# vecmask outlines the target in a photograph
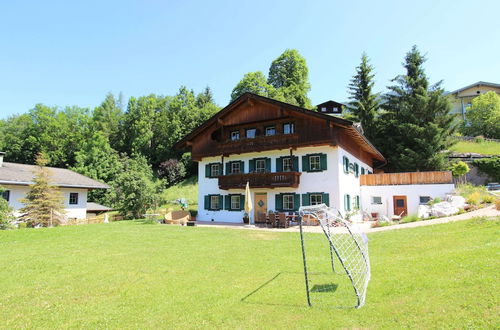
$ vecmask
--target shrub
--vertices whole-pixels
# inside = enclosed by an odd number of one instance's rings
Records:
[[[428,202],[428,205],[432,205],[431,206],[435,204],[439,203],[443,200],[439,197],[437,197]]]
[[[482,196],[482,202],[485,203],[493,203],[495,200],[495,196],[491,195],[486,195]]]
[[[479,205],[481,200],[481,196],[480,192],[476,191],[471,194],[466,198],[466,202],[471,205]]]
[[[495,181],[500,181],[500,157],[497,156],[493,156],[495,157],[479,159],[474,161],[473,164],[478,167],[479,171],[489,176]]]
[[[419,221],[420,219],[417,215],[413,214],[411,214],[402,218],[400,222],[403,223],[407,223]]]
[[[500,198],[497,198],[495,202],[496,209],[499,210],[500,210]]]
[[[184,179],[186,175],[186,169],[184,163],[176,159],[169,159],[160,164],[158,172],[159,176],[166,181],[167,186],[172,186]]]
[[[198,213],[198,211],[196,210],[189,210],[190,214],[192,217],[196,217]]]
[[[485,141],[484,136],[480,135],[478,137],[477,135],[474,139],[474,142],[477,143],[483,143]]]

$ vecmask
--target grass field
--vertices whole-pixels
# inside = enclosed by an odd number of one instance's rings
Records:
[[[450,151],[461,153],[477,153],[487,155],[500,155],[500,143],[496,142],[492,142],[486,141],[482,142],[464,141],[459,141],[450,148]]]
[[[335,309],[319,304],[309,308],[306,304],[298,233],[265,232],[244,230],[148,225],[136,221],[30,230],[0,231],[1,256],[0,261],[0,328],[263,328],[444,328],[494,328],[500,326],[498,289],[499,251],[499,218],[493,220],[477,219],[454,223],[369,234],[372,266],[372,279],[369,286],[366,306],[360,309]]]

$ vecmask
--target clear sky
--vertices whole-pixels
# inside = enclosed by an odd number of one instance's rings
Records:
[[[367,52],[376,70],[376,89],[383,92],[392,77],[402,72],[401,63],[406,52],[415,44],[427,55],[426,71],[432,82],[443,79],[446,90],[453,90],[480,80],[500,83],[500,0],[408,1],[335,1],[293,0],[211,1],[110,1],[47,1],[0,1],[0,118],[28,111],[37,103],[62,106],[73,105],[93,108],[103,100],[107,92],[122,93],[127,97],[151,94],[174,95],[182,84],[198,92],[207,85],[213,90],[217,103],[222,106],[228,103],[231,91],[246,72],[260,70],[267,74],[270,63],[287,48],[296,48],[307,60],[312,88],[309,95],[314,105],[330,99],[344,102],[347,98],[346,87],[363,50]]]

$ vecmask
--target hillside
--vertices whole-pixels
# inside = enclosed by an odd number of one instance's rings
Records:
[[[484,141],[480,142],[468,141],[459,141],[450,148],[450,151],[457,153],[476,153],[486,155],[500,155],[500,143],[496,142]]]

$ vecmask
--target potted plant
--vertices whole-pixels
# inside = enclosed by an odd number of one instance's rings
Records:
[[[248,213],[245,212],[243,218],[243,223],[245,224],[249,224],[249,217]]]
[[[189,210],[191,218],[191,221],[196,221],[196,217],[198,212],[197,210]]]

